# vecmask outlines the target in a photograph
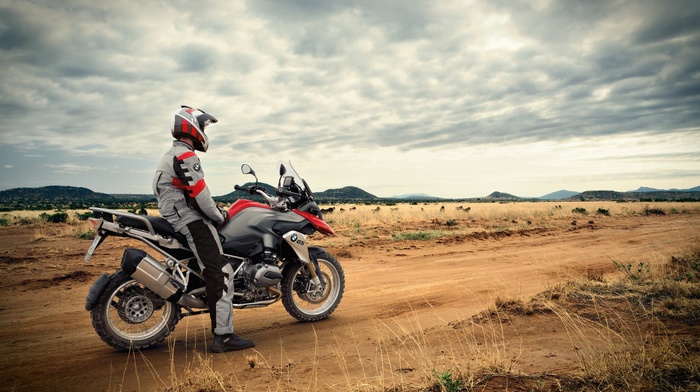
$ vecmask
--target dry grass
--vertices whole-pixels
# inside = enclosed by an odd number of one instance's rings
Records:
[[[645,202],[629,203],[603,202],[520,202],[516,203],[430,203],[386,205],[330,205],[321,207],[328,209],[333,208],[333,212],[325,213],[324,217],[335,230],[343,234],[344,241],[385,236],[399,240],[412,239],[429,239],[453,235],[467,235],[484,232],[523,231],[538,229],[568,228],[588,225],[591,221],[598,223],[618,216],[643,216],[652,213],[679,214],[700,212],[700,202],[663,202],[649,203]],[[37,237],[52,236],[88,236],[86,222],[78,220],[77,215],[89,212],[88,210],[67,210],[68,218],[66,223],[70,228],[55,230],[61,224],[48,224],[39,217],[43,214],[53,215],[57,211],[17,211],[0,214],[0,220],[8,225],[25,225],[37,228]],[[158,210],[146,210],[150,216],[159,216]],[[585,213],[573,212],[585,209]]]
[[[216,391],[229,391],[234,390],[232,385],[224,380],[222,373],[213,369],[212,357],[206,357],[197,352],[194,352],[194,359],[186,365],[184,369],[173,369],[172,382],[171,386],[164,388],[164,392],[188,392],[195,391],[199,392]]]
[[[344,205],[322,206],[327,209],[334,208],[333,213],[324,213],[324,218],[339,236],[333,237],[315,236],[314,241],[317,245],[325,247],[344,246],[363,240],[401,241],[410,240],[427,240],[443,238],[464,238],[468,237],[481,238],[532,232],[555,230],[574,230],[586,228],[594,228],[620,217],[645,216],[645,211],[662,211],[666,214],[688,214],[700,212],[700,203],[681,203],[677,202],[655,203],[575,202],[530,202],[526,203],[450,203],[400,204],[392,206],[360,205]],[[585,214],[574,212],[577,208],[585,210]]]
[[[655,269],[644,270],[643,275],[625,274],[622,280],[610,283],[582,279],[548,291],[537,299],[546,301],[548,307],[566,326],[580,361],[581,370],[566,377],[581,390],[608,390],[631,391],[658,390],[700,390],[700,343],[695,336],[675,333],[677,329],[691,328],[700,321],[700,276],[697,271],[700,260],[700,241],[695,240],[685,255]],[[584,312],[580,308],[593,309]],[[547,301],[552,298],[558,301]]]
[[[597,391],[698,390],[700,386],[700,344],[696,337],[689,338],[675,332],[685,325],[698,325],[700,242],[695,241],[689,252],[645,273],[642,279],[624,274],[621,280],[608,283],[599,278],[589,276],[555,286],[526,302],[516,298],[498,297],[490,308],[469,319],[449,323],[449,327],[424,328],[416,312],[404,313],[388,320],[376,319],[373,350],[357,348],[357,352],[344,352],[346,342],[323,342],[335,349],[336,365],[315,363],[303,378],[295,370],[295,365],[290,362],[274,366],[256,354],[247,355],[244,360],[249,369],[273,380],[270,391],[303,390],[320,390],[329,380],[319,380],[318,368],[337,366],[343,376],[332,384],[332,390],[365,391],[430,391],[501,390],[505,385],[514,390],[584,390]],[[579,361],[578,368],[566,373],[547,373],[527,374],[515,368],[529,355],[513,326],[512,318],[546,314],[555,323],[563,325]],[[206,359],[196,356],[176,385],[165,391],[193,391],[246,390],[245,385],[223,380]],[[355,336],[356,341],[369,338]],[[318,350],[318,339],[313,350]]]
[[[586,216],[603,216],[597,212],[601,209],[609,211],[610,216],[625,216],[644,215],[646,211],[657,209],[669,214],[696,212],[700,210],[700,202],[631,202],[627,203],[607,202],[520,202],[498,203],[436,203],[411,204],[406,203],[387,206],[351,204],[322,206],[322,208],[335,208],[328,216],[338,224],[345,225],[358,221],[374,224],[390,223],[406,221],[429,221],[435,219],[476,219],[493,220],[504,219],[573,218],[582,216],[572,211],[577,208],[584,208],[587,212]]]
[[[355,337],[358,341],[370,338],[377,343],[371,351],[343,352],[345,345],[340,342],[323,342],[334,347],[338,366],[343,377],[332,386],[335,390],[367,391],[497,389],[486,385],[501,378],[531,390],[555,389],[578,390],[700,390],[700,344],[675,333],[676,326],[700,322],[700,240],[690,237],[682,255],[663,265],[646,265],[636,260],[617,263],[623,279],[608,283],[599,276],[589,276],[553,287],[529,301],[504,297],[497,297],[492,307],[472,318],[450,323],[449,328],[425,329],[416,313],[410,312],[394,317],[389,321],[376,319],[374,336]],[[540,202],[536,203],[429,204],[386,206],[335,206],[335,211],[324,216],[341,236],[325,241],[351,241],[358,237],[383,236],[397,240],[416,239],[399,234],[438,232],[442,235],[462,235],[481,231],[522,230],[545,228],[570,227],[572,220],[601,222],[619,216],[642,216],[652,210],[671,214],[700,212],[700,203],[660,203]],[[549,314],[565,327],[579,360],[579,369],[571,373],[534,375],[513,370],[527,355],[509,320],[514,317],[527,317],[534,314]],[[248,390],[245,381],[220,374],[206,355],[193,351],[193,356],[184,367],[173,365],[170,377],[157,376],[166,392]],[[309,372],[300,375],[298,365],[280,356],[279,365],[256,353],[245,356],[238,367],[273,381],[267,386],[270,391],[319,390],[327,380],[320,380],[318,369],[332,364],[314,363]],[[32,225],[36,239],[80,236],[88,224],[74,218],[76,211],[69,211],[69,221],[63,225],[36,221],[43,211],[24,211],[1,215],[11,224]],[[428,334],[438,335],[439,344],[428,340]],[[587,214],[572,212],[577,208],[585,209]],[[607,211],[609,215],[596,214],[599,209]],[[314,350],[321,344],[316,340]],[[449,220],[458,224],[449,226]]]

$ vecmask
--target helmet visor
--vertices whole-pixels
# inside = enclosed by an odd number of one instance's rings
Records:
[[[206,127],[210,124],[218,122],[218,120],[213,116],[200,110],[201,114],[197,115],[196,116],[200,130],[204,132]]]

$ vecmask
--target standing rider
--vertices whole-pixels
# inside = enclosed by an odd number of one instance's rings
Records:
[[[234,293],[233,284],[233,269],[224,256],[217,232],[214,226],[223,223],[227,217],[227,212],[216,205],[204,180],[204,175],[200,162],[194,150],[206,152],[208,148],[208,138],[204,131],[206,126],[219,120],[201,110],[183,106],[174,115],[170,131],[175,140],[160,162],[153,180],[153,191],[157,198],[160,213],[176,230],[186,236],[190,248],[194,253],[203,272],[206,285],[206,294],[214,339],[211,350],[218,353],[254,347],[254,341],[241,338],[233,333],[233,317],[232,298]]]

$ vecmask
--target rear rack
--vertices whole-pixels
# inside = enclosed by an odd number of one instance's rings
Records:
[[[109,209],[103,208],[93,207],[88,208],[95,214],[99,215],[99,217],[109,222],[113,222],[113,216],[122,216],[130,218],[139,220],[143,222],[151,235],[156,236],[156,233],[151,223],[145,216],[127,212]]]

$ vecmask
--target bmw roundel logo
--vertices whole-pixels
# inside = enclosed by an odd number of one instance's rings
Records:
[[[298,238],[296,234],[292,234],[291,239],[292,242],[296,242]]]

